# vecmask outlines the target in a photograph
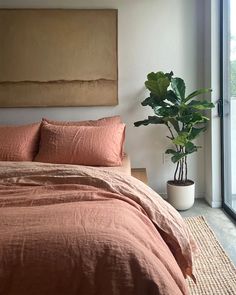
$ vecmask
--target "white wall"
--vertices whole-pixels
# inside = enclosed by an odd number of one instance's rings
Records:
[[[148,72],[161,70],[166,71],[173,70],[175,74],[185,79],[190,93],[195,88],[203,86],[203,51],[203,32],[204,28],[203,7],[203,0],[99,0],[60,0],[56,1],[50,0],[0,0],[0,7],[17,8],[118,8],[118,46],[119,68],[119,105],[115,107],[71,108],[48,108],[0,109],[0,123],[25,123],[40,120],[42,116],[58,119],[72,120],[94,118],[115,114],[121,114],[123,119],[127,124],[127,131],[126,150],[130,154],[133,167],[147,167],[149,183],[158,192],[165,193],[165,181],[172,178],[173,167],[169,160],[163,165],[163,153],[169,143],[166,137],[167,131],[163,126],[133,127],[133,122],[144,118],[151,113],[151,109],[141,107],[140,103],[145,97],[144,81]],[[203,147],[199,152],[190,158],[190,177],[196,181],[197,195],[201,196],[205,193],[204,154],[204,136],[198,140]]]

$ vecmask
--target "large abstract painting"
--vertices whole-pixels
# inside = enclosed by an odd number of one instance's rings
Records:
[[[0,107],[79,106],[106,105],[114,105],[118,104],[117,47],[117,10],[108,9],[102,10],[57,10],[39,9],[35,10],[27,9],[1,9],[0,14]]]

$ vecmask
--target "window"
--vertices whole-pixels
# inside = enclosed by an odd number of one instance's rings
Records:
[[[236,218],[236,0],[222,0],[221,4],[222,14],[222,24],[221,37],[222,59],[222,101],[222,120],[223,152],[223,171],[224,193],[224,208],[232,215]]]

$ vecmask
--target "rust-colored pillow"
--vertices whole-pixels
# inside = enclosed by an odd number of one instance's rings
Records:
[[[39,152],[34,161],[51,163],[72,164],[95,166],[120,166],[122,162],[122,154],[124,141],[125,125],[124,123],[104,126],[61,126],[49,124],[44,122],[41,128],[41,136]]]
[[[15,126],[0,126],[0,161],[32,161],[36,154],[38,150],[40,130],[40,123],[32,123],[34,124]]]
[[[53,125],[68,126],[104,126],[122,123],[121,118],[120,116],[115,116],[111,117],[107,117],[96,120],[77,121],[58,121],[52,120],[45,118],[42,119],[43,122],[46,122]]]

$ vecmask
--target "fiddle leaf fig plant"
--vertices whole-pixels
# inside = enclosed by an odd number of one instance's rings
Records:
[[[157,124],[165,124],[169,131],[168,139],[172,142],[173,148],[168,149],[164,152],[171,155],[172,162],[176,164],[176,167],[174,175],[174,183],[176,184],[183,185],[188,183],[188,172],[187,157],[198,150],[200,146],[195,145],[194,141],[202,132],[206,130],[206,124],[209,119],[205,115],[205,111],[214,107],[214,104],[204,99],[196,99],[197,96],[211,92],[212,90],[208,88],[199,89],[186,96],[186,88],[184,80],[174,76],[173,72],[167,73],[160,72],[152,72],[147,75],[147,80],[145,83],[146,88],[150,91],[150,95],[141,104],[144,106],[150,106],[153,110],[155,116],[148,116],[148,118],[144,120],[135,122],[134,125],[138,127],[142,125]]]

